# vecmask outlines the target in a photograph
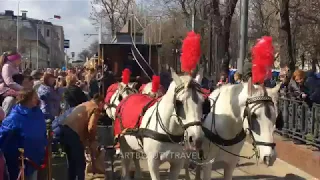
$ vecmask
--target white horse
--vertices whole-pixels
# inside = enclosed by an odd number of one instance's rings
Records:
[[[199,83],[202,81],[202,73],[198,74],[195,80],[189,75],[179,77],[173,70],[171,70],[173,81],[170,85],[168,90],[162,98],[145,111],[139,130],[153,132],[155,136],[151,137],[144,134],[141,138],[131,135],[125,134],[119,137],[121,152],[127,154],[138,152],[145,152],[147,159],[148,167],[152,180],[160,180],[159,166],[164,162],[170,162],[169,180],[177,180],[180,172],[184,164],[184,159],[174,154],[182,154],[184,151],[184,147],[178,142],[185,141],[189,148],[200,148],[203,140],[203,134],[201,126],[202,107],[203,99]],[[139,163],[139,159],[134,157],[132,158],[124,157],[122,161],[123,178],[126,180],[130,180],[129,171],[130,160],[133,160],[136,167],[136,175],[135,179],[141,179],[140,169]],[[164,138],[166,140],[155,140],[160,137]]]
[[[273,138],[273,134],[277,115],[276,104],[278,97],[279,85],[274,88],[266,88],[262,86],[253,85],[250,78],[249,83],[245,83],[234,85],[225,85],[211,93],[209,97],[211,101],[211,111],[203,123],[203,129],[206,137],[202,147],[204,156],[202,168],[203,172],[202,176],[202,180],[211,180],[212,162],[224,162],[224,179],[231,180],[234,169],[235,169],[240,157],[238,156],[244,144],[246,135],[245,130],[247,130],[252,138],[257,157],[260,163],[264,163],[269,166],[273,164],[276,159],[275,144]],[[198,166],[196,177],[200,178],[200,166]]]
[[[155,97],[153,96],[159,97],[163,96],[165,92],[163,92],[163,88],[162,90],[161,85],[159,88],[157,92],[158,93],[153,93],[152,90],[152,82],[148,82],[150,83],[145,84],[143,88],[141,93],[144,94],[151,95],[149,96]]]
[[[116,90],[113,92],[106,92],[109,93],[113,93],[110,99],[110,102],[106,103],[105,107],[106,113],[108,116],[109,117],[113,120],[115,119],[115,115],[117,106],[120,104],[121,100],[128,96],[128,95],[133,94],[138,92],[135,88],[136,83],[135,82],[131,83],[127,83],[129,84],[127,85],[122,82],[118,82],[120,83],[117,83],[117,90]]]

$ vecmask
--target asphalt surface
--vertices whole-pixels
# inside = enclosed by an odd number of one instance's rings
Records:
[[[305,180],[315,180],[315,178],[304,172],[298,169],[279,159],[275,163],[272,167],[267,167],[264,165],[257,165],[254,160],[240,159],[239,165],[236,169],[233,174],[233,180]],[[223,171],[220,164],[213,165],[212,178],[216,180],[223,180]],[[150,180],[150,176],[148,170],[147,165],[145,160],[141,160],[141,165],[143,172],[143,180]],[[167,172],[169,168],[169,164],[166,163],[160,166],[161,172],[161,176],[163,180],[167,180]],[[247,143],[242,150],[241,155],[251,155],[252,153],[251,146]],[[93,176],[89,174],[86,179],[91,180],[95,179],[98,180],[103,180],[105,175],[97,175]],[[119,176],[120,172],[120,161],[116,159],[115,163],[116,171],[117,171],[116,176]],[[184,169],[181,170],[179,180],[185,179],[184,173]],[[195,173],[193,170],[190,170],[191,179],[194,179]],[[110,168],[107,169],[108,174],[107,176],[111,175]],[[110,161],[106,163],[110,165]],[[111,177],[107,178],[111,180]]]

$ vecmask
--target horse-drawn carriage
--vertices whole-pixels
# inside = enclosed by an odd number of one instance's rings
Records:
[[[268,72],[259,71],[272,63],[268,58],[265,62],[258,64],[258,70],[254,68],[253,79],[246,83],[235,85],[226,85],[206,96],[199,86],[202,77],[201,70],[195,78],[191,76],[198,59],[197,52],[188,53],[185,47],[182,59],[182,68],[187,74],[180,77],[172,70],[172,81],[167,91],[161,96],[147,96],[159,92],[153,88],[151,81],[147,95],[142,95],[132,88],[126,75],[122,74],[123,82],[118,83],[116,88],[112,91],[107,90],[107,94],[113,93],[107,101],[106,111],[109,117],[113,117],[115,125],[112,129],[121,149],[122,157],[123,178],[130,179],[130,161],[134,162],[136,173],[135,179],[141,178],[139,160],[133,154],[145,152],[151,178],[155,180],[159,180],[159,164],[168,161],[170,165],[169,179],[177,179],[185,159],[181,158],[182,153],[195,150],[201,152],[201,158],[196,160],[188,159],[201,166],[204,173],[203,180],[211,179],[211,163],[218,161],[225,161],[228,165],[225,169],[225,178],[230,179],[240,157],[240,151],[244,143],[247,130],[252,138],[256,157],[262,162],[268,165],[272,165],[275,159],[273,139],[268,136],[272,136],[274,123],[276,118],[276,111],[273,103],[280,86],[270,89],[254,84],[260,82]],[[210,102],[210,111],[202,120],[202,111],[205,96]],[[270,43],[270,39],[264,39],[259,44]],[[258,126],[262,128],[271,127],[266,131],[259,131]],[[134,156],[125,156],[126,152]],[[202,144],[212,144],[206,147]],[[110,150],[115,146],[108,146]],[[264,49],[270,50],[270,46]],[[236,131],[228,131],[229,128]],[[224,150],[221,155],[220,149]]]
[[[206,97],[199,84],[202,78],[202,70],[198,72],[196,77],[191,76],[200,57],[198,52],[187,52],[188,48],[183,48],[182,65],[182,70],[187,73],[180,77],[172,69],[172,76],[173,80],[165,93],[159,90],[159,79],[154,76],[153,81],[145,85],[141,94],[135,89],[129,81],[130,73],[125,69],[122,74],[122,81],[110,86],[106,93],[107,97],[105,110],[108,116],[113,119],[113,126],[99,128],[99,137],[111,163],[111,175],[114,175],[113,161],[116,148],[115,141],[120,144],[122,162],[123,174],[125,179],[130,179],[130,161],[134,162],[136,172],[135,179],[141,179],[141,171],[138,158],[132,154],[145,153],[150,174],[152,180],[160,179],[159,164],[168,161],[170,165],[169,179],[177,179],[185,160],[201,165],[204,173],[204,180],[211,179],[211,163],[218,161],[224,161],[229,165],[225,170],[225,179],[230,179],[238,161],[240,152],[246,138],[246,131],[250,132],[255,150],[255,154],[261,162],[271,165],[275,159],[272,135],[276,112],[273,103],[276,97],[278,88],[270,89],[252,83],[259,82],[263,76],[254,76],[252,81],[237,85],[224,85]],[[202,154],[198,160],[182,158],[182,153],[196,151]],[[203,116],[202,108],[205,100],[210,102],[208,106],[210,110],[207,115]],[[197,39],[195,35],[191,33],[187,39]],[[201,46],[198,46],[191,43],[193,49]],[[226,150],[221,154],[221,149]]]

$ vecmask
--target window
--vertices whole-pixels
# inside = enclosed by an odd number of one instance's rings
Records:
[[[50,31],[51,30],[47,29],[47,37],[50,37]]]

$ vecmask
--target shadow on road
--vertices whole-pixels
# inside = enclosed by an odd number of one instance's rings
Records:
[[[241,163],[237,164],[237,167],[242,167],[255,165],[255,163],[251,162],[244,162],[246,163]]]
[[[288,174],[284,177],[275,176],[269,175],[258,175],[242,176],[233,176],[232,180],[263,180],[261,179],[266,180],[306,180],[306,179],[296,175],[292,174]],[[222,177],[220,178],[213,178],[216,180],[223,180],[224,178]]]

